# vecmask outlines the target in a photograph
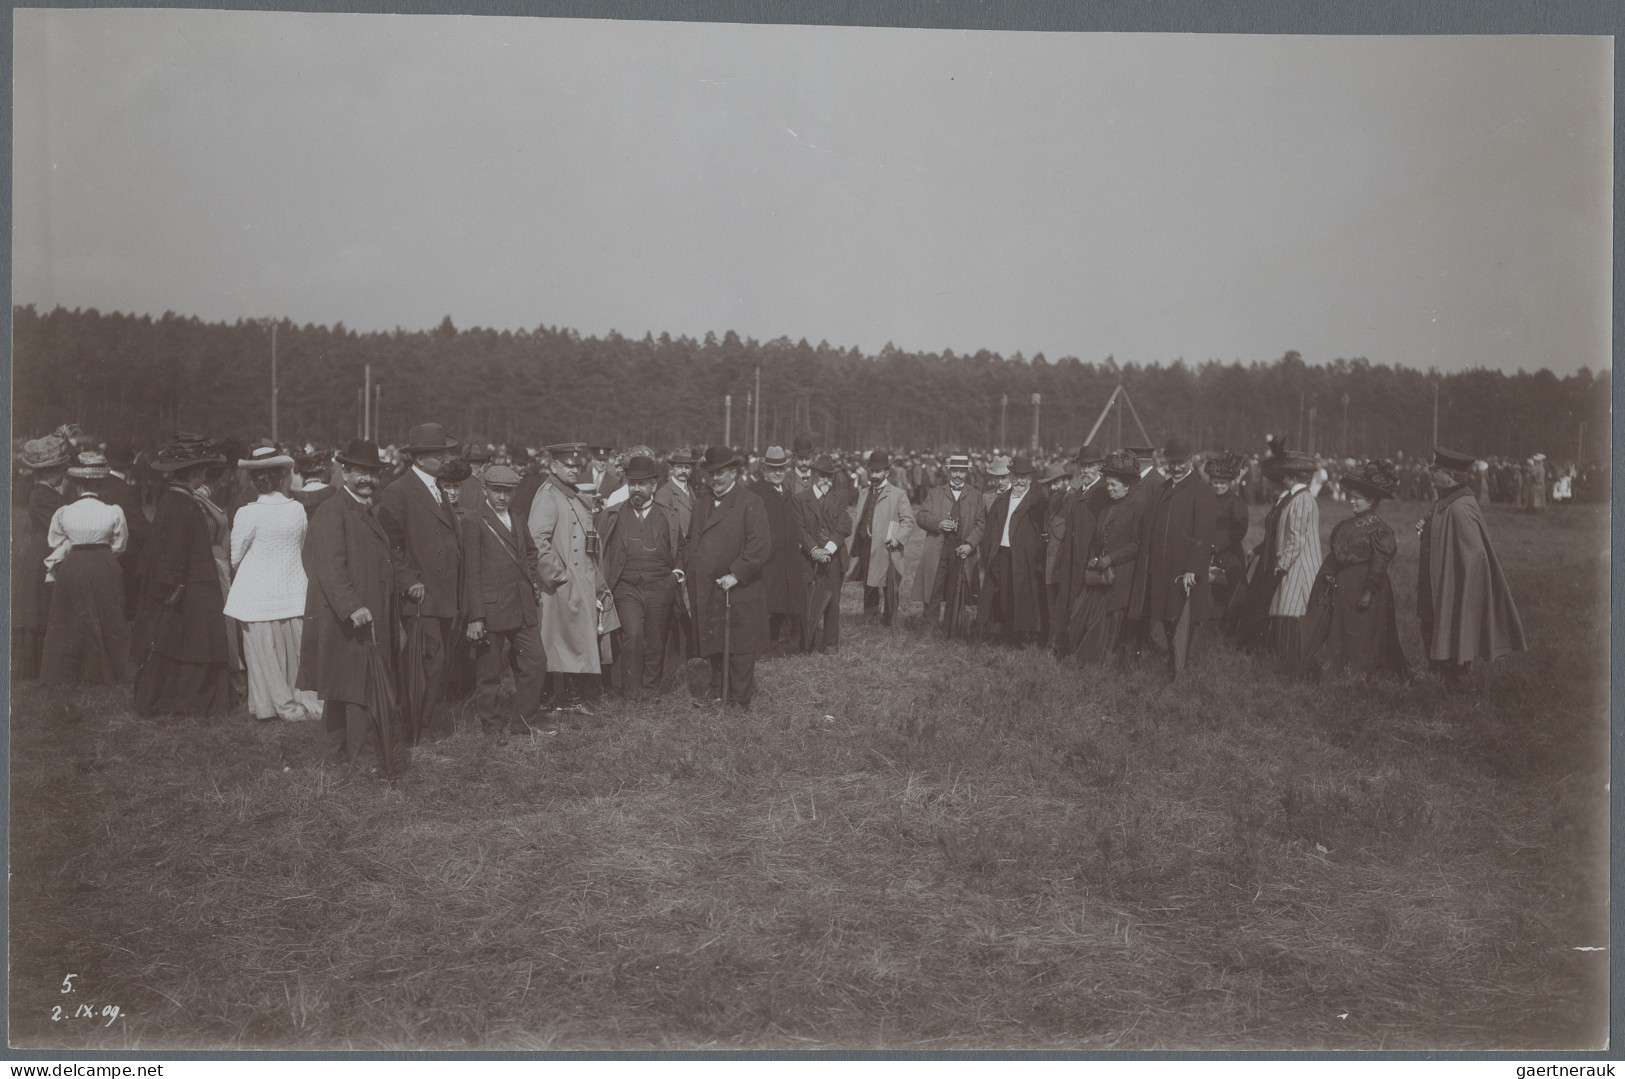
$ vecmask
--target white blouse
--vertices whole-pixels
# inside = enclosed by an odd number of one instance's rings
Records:
[[[124,552],[128,541],[128,525],[122,508],[101,501],[93,494],[85,494],[61,506],[54,513],[48,529],[48,544],[52,549],[45,561],[49,581],[54,579],[54,569],[76,545],[107,544],[115,554]]]
[[[308,583],[302,560],[302,550],[308,519],[303,505],[279,492],[270,492],[238,510],[232,530],[231,556],[234,578],[223,610],[226,615],[244,622],[273,621],[303,617]]]

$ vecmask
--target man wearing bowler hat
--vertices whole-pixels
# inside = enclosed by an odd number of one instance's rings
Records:
[[[474,655],[474,679],[486,734],[502,741],[507,733],[526,733],[540,709],[547,667],[539,627],[536,551],[525,522],[516,520],[510,511],[512,494],[521,477],[507,465],[490,465],[483,471],[481,499],[461,522],[463,561],[462,613]],[[512,671],[516,690],[513,704],[504,715],[495,711],[504,665]]]
[[[811,580],[807,611],[803,620],[802,651],[810,652],[816,649],[827,654],[837,653],[839,644],[839,610],[841,585],[845,575],[847,555],[845,543],[853,528],[852,518],[835,481],[838,466],[830,455],[824,454],[814,459],[809,469],[813,482],[794,496],[795,508],[800,514],[802,553],[808,561]]]
[[[613,669],[613,686],[624,697],[639,699],[658,690],[662,678],[668,626],[684,576],[680,568],[686,548],[676,513],[654,501],[655,489],[660,480],[659,468],[652,457],[640,454],[630,457],[624,475],[626,499],[600,512],[600,531],[603,536],[603,569],[605,581],[612,594],[620,626],[620,645]]]
[[[800,652],[802,648],[802,620],[806,610],[810,583],[809,567],[802,555],[801,516],[794,503],[786,478],[791,462],[790,456],[780,446],[770,446],[762,460],[762,477],[749,487],[763,502],[771,534],[772,553],[763,571],[762,585],[769,614],[771,649],[774,655]]]
[[[1172,674],[1179,674],[1181,650],[1174,647],[1175,629],[1188,606],[1191,643],[1195,639],[1195,627],[1210,617],[1208,569],[1211,560],[1216,517],[1216,498],[1210,486],[1196,473],[1192,445],[1183,436],[1170,437],[1163,451],[1169,477],[1157,485],[1147,500],[1141,523],[1140,554],[1135,564],[1127,617],[1164,625]]]
[[[745,459],[726,446],[710,446],[701,462],[710,479],[710,491],[696,499],[685,567],[692,603],[698,652],[710,661],[711,673],[708,700],[721,701],[725,644],[727,652],[728,703],[747,708],[754,693],[754,668],[757,654],[769,644],[767,608],[760,584],[761,573],[771,554],[771,538],[762,501],[740,482]]]
[[[389,539],[375,513],[376,482],[386,466],[372,440],[354,440],[336,458],[342,481],[333,494],[318,506],[311,518],[305,546],[308,580],[297,689],[315,692],[323,703],[322,755],[329,763],[371,764],[363,759],[370,751],[383,752],[376,739],[376,728],[388,719],[368,712],[379,703],[369,697],[368,659],[376,653],[391,671],[396,664],[388,640],[393,630],[398,592]]]
[[[870,454],[866,464],[868,483],[859,497],[852,546],[856,577],[864,586],[864,614],[871,617],[879,613],[883,625],[891,626],[895,616],[903,570],[905,541],[916,523],[906,493],[889,478],[892,468],[888,451],[877,449]]]
[[[802,434],[795,437],[792,448],[793,467],[785,481],[788,490],[793,497],[812,485],[814,479],[812,469],[815,453],[813,441],[809,435]]]
[[[443,702],[447,661],[456,643],[453,637],[460,606],[461,549],[458,520],[437,479],[458,445],[437,422],[413,426],[402,449],[410,466],[379,495],[378,519],[390,541],[399,590],[405,598],[400,607],[406,640],[422,640],[420,653],[403,656],[403,661],[421,666],[425,688],[422,714],[411,718],[417,729],[407,731],[409,741],[437,740],[452,733]]]
[[[547,447],[553,470],[532,501],[528,527],[537,552],[541,591],[541,636],[551,677],[554,709],[591,716],[591,701],[597,696],[602,668],[600,637],[615,616],[612,596],[602,574],[600,536],[594,517],[593,500],[581,489],[591,461],[585,443],[566,443]]]

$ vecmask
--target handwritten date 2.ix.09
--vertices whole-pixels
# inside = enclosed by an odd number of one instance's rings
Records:
[[[61,1006],[52,1006],[52,1022],[66,1020],[103,1018],[107,1021],[104,1025],[109,1026],[120,1017],[121,1011],[117,1005],[106,1005],[98,1010],[92,1005],[80,1004],[70,1013]]]

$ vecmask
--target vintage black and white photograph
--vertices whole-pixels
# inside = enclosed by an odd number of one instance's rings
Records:
[[[1133,1052],[1603,1050],[1608,1042],[1609,639],[1614,46],[1610,36],[1306,35],[1054,32],[454,15],[88,8],[13,11],[9,1043],[26,1050]]]

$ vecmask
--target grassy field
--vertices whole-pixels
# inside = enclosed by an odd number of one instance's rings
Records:
[[[890,631],[862,623],[850,585],[842,654],[762,662],[758,703],[749,715],[696,710],[680,692],[640,707],[613,707],[589,726],[494,749],[467,723],[392,786],[317,765],[312,725],[136,719],[123,692],[14,689],[11,731],[11,1040],[16,1046],[121,1049],[1335,1049],[1358,1050],[1600,1048],[1606,1035],[1607,952],[1607,922],[1608,509],[1577,505],[1527,517],[1492,508],[1488,517],[1533,647],[1478,674],[1472,693],[1450,694],[1434,681],[1282,684],[1260,663],[1217,644],[1174,686],[1154,661],[1085,676],[1038,652],[939,641],[910,620]],[[1402,544],[1394,571],[1413,663],[1416,505],[1385,506]],[[1347,509],[1324,504],[1326,532]]]

